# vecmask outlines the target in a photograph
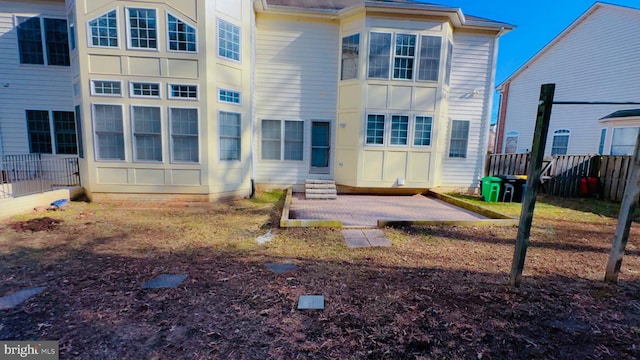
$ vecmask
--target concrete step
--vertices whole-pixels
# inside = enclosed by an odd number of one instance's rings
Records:
[[[305,198],[307,199],[326,200],[333,200],[337,199],[337,195],[333,194],[334,195],[326,194],[305,194]]]
[[[331,189],[311,189],[307,188],[306,190],[305,188],[305,195],[308,194],[328,194],[337,195],[337,191],[335,188]]]
[[[308,189],[335,189],[337,185],[333,184],[329,184],[311,183],[307,183],[309,184],[305,184],[305,188]]]
[[[305,185],[310,184],[334,184],[335,186],[335,181],[333,180],[322,180],[310,179],[306,179],[305,181]]]

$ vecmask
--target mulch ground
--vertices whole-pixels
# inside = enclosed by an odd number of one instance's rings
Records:
[[[434,227],[385,230],[394,247],[350,250],[343,245],[339,230],[297,229],[276,231],[276,240],[263,246],[249,245],[249,240],[266,229],[256,225],[234,246],[197,247],[145,253],[121,251],[130,233],[117,231],[117,222],[102,218],[113,211],[122,222],[127,220],[126,208],[93,207],[74,203],[61,221],[38,220],[48,226],[32,226],[33,220],[0,225],[0,239],[11,239],[12,246],[0,241],[0,296],[27,286],[48,286],[46,291],[16,308],[0,312],[0,340],[59,340],[62,358],[97,359],[307,359],[497,359],[520,358],[543,359],[627,359],[640,358],[640,265],[637,248],[630,245],[618,286],[601,282],[616,219],[605,219],[600,223],[547,219],[534,229],[523,285],[518,290],[505,285],[512,255],[516,228],[468,228]],[[177,289],[142,289],[143,283],[162,273],[188,273],[188,277]],[[296,309],[300,294],[325,295],[325,311]],[[299,268],[276,275],[266,263],[292,263]],[[250,212],[240,203],[214,209],[222,214]],[[272,209],[265,206],[246,216],[262,216],[268,223]],[[162,210],[177,217],[190,215],[184,208]],[[159,230],[144,229],[148,236],[167,241]],[[631,239],[637,240],[639,233],[634,226]],[[84,237],[82,245],[70,240]],[[50,245],[37,247],[43,240]],[[146,209],[151,218],[155,211]]]

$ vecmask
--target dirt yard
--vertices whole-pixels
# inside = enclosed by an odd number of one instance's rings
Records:
[[[0,340],[59,340],[62,359],[526,359],[640,359],[640,270],[638,225],[634,223],[618,286],[602,283],[616,220],[617,205],[586,200],[539,199],[522,285],[518,290],[505,286],[512,260],[516,228],[487,227],[483,228],[440,227],[384,229],[393,244],[391,248],[346,249],[339,230],[305,229],[275,230],[275,240],[261,246],[254,240],[278,223],[277,194],[265,194],[257,201],[245,200],[227,204],[94,204],[73,202],[63,211],[36,214],[0,222],[0,297],[25,288],[47,286],[45,291],[10,310],[0,310]],[[141,289],[146,280],[165,274],[189,274],[186,280],[175,289]],[[325,295],[325,310],[296,311],[298,297],[304,294]],[[277,274],[266,267],[267,263],[294,263],[299,269]],[[519,204],[490,204],[494,209],[515,215],[519,213]]]

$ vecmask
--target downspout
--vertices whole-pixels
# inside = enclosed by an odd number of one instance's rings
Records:
[[[250,199],[254,199],[256,191],[255,178],[255,146],[254,142],[255,138],[255,123],[256,119],[255,98],[256,74],[256,31],[256,15],[252,2],[251,17],[251,52],[250,59],[251,63],[250,68],[250,111],[250,167],[251,189]]]

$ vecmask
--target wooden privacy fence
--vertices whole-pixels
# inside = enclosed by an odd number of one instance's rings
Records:
[[[608,200],[621,201],[623,196],[632,161],[632,156],[571,155],[558,155],[551,157],[547,157],[543,163],[543,169],[541,178],[543,191],[551,195],[565,197],[574,197],[580,195],[579,189],[581,179],[591,177],[597,178],[597,190],[596,195]],[[527,175],[530,157],[530,153],[520,154],[496,154],[488,156],[485,172],[486,176],[501,175]]]

